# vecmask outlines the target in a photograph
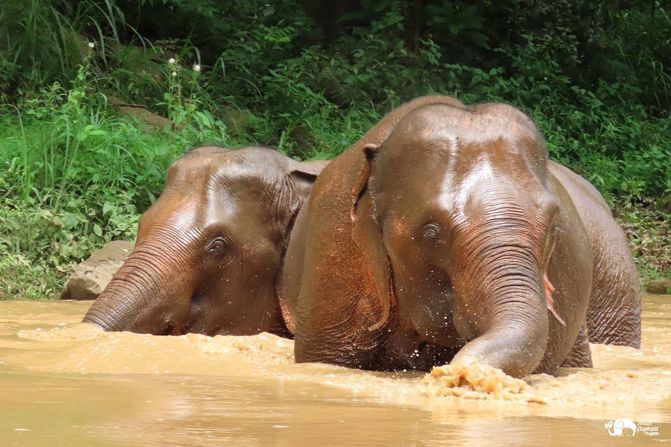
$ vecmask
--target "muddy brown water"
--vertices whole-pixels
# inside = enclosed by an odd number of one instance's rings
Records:
[[[90,302],[0,302],[0,446],[275,446],[376,445],[431,446],[454,445],[654,445],[671,443],[671,296],[645,296],[642,349],[593,345],[595,368],[562,370],[559,377],[536,376],[526,379],[537,403],[497,396],[468,394],[464,397],[443,397],[440,383],[429,383],[423,373],[377,373],[351,370],[327,365],[292,363],[292,342],[266,334],[250,337],[208,337],[197,335],[162,337],[123,333],[105,333],[79,323]],[[610,436],[604,424],[617,419],[631,419],[640,429],[634,436]]]

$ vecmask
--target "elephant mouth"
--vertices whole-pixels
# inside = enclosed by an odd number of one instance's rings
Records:
[[[427,342],[423,342],[419,347],[415,354],[408,363],[415,370],[428,371],[436,365],[441,365],[449,363],[459,350],[461,346],[455,347],[445,347],[445,346]]]
[[[421,337],[422,341],[435,345],[451,347],[460,344],[465,344],[463,337],[459,334],[454,326],[453,321],[454,294],[450,287],[446,287],[438,293],[431,293],[431,291],[412,297],[412,300],[421,305],[413,304],[410,308],[412,309],[410,317],[414,329]]]
[[[396,348],[392,349],[390,345],[381,351],[371,362],[366,369],[371,369],[383,371],[400,371],[404,370],[425,371],[430,371],[433,366],[446,364],[450,362],[462,345],[448,347],[426,341],[417,340],[417,342],[406,346],[400,350]]]

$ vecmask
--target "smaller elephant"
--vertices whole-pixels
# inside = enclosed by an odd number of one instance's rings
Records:
[[[266,331],[282,336],[289,336],[277,296],[276,285],[285,249],[291,236],[295,217],[309,195],[313,182],[327,162],[297,162],[271,149],[254,147],[232,150],[216,147],[199,147],[187,153],[169,168],[165,189],[156,202],[141,216],[136,244],[131,254],[86,314],[83,321],[95,324],[106,330],[175,335],[190,332],[208,334],[250,335]]]
[[[628,419],[620,419],[613,421],[609,421],[605,423],[605,426],[611,436],[625,436],[625,429],[631,430],[630,436],[635,436],[637,429],[637,425],[632,421]]]

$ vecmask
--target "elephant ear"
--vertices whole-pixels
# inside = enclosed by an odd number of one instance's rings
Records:
[[[376,340],[375,332],[384,327],[389,320],[394,299],[390,263],[382,241],[382,234],[374,213],[373,204],[368,187],[372,167],[371,160],[378,147],[373,144],[353,148],[332,161],[318,178],[310,198],[304,261],[298,310],[298,328],[313,331],[312,325],[335,327],[355,335],[358,345],[372,347]]]
[[[299,162],[290,159],[286,168],[286,174],[283,181],[279,185],[274,204],[275,208],[275,214],[278,218],[279,226],[282,232],[290,231],[294,220],[302,206],[306,203],[313,185],[317,177],[328,162],[326,161],[315,161]]]
[[[372,198],[369,187],[370,176],[372,172],[372,163],[374,156],[379,150],[380,146],[370,144],[365,146],[363,150],[367,162],[368,178],[365,186],[360,190],[353,214],[353,240],[358,248],[361,259],[362,273],[367,281],[363,284],[370,288],[372,297],[368,298],[374,303],[362,303],[375,309],[377,304],[379,315],[378,320],[367,328],[369,332],[377,331],[386,325],[390,318],[392,304],[395,300],[391,264],[383,242],[381,227],[377,219]]]
[[[298,162],[291,159],[290,163],[288,176],[293,185],[292,189],[297,195],[296,199],[300,201],[299,208],[300,208],[309,195],[313,185],[317,177],[328,163],[329,162],[320,160],[312,161]]]
[[[290,168],[290,174],[299,178],[304,178],[308,180],[314,181],[328,163],[328,161],[324,160],[318,160],[299,162],[292,160]]]
[[[301,162],[290,160],[285,181],[282,185],[277,202],[277,213],[280,217],[280,226],[285,235],[283,251],[282,272],[276,284],[276,290],[282,315],[288,330],[293,334],[295,329],[294,311],[291,306],[295,300],[288,301],[286,297],[296,295],[299,282],[297,279],[301,270],[297,260],[293,260],[298,254],[302,255],[305,236],[304,225],[301,210],[305,207],[312,188],[317,178],[328,162],[323,160]],[[293,249],[289,250],[289,240],[293,242]],[[297,231],[293,231],[298,227],[302,228]]]

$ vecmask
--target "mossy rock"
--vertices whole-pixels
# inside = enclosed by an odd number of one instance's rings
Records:
[[[665,278],[661,279],[654,280],[649,283],[647,288],[647,292],[653,294],[671,294],[671,278]]]
[[[239,137],[251,132],[249,131],[254,127],[255,117],[252,112],[246,109],[226,109],[223,114],[222,119],[230,136]]]
[[[61,295],[61,299],[84,300],[94,300],[105,288],[109,283],[116,272],[121,266],[133,250],[134,244],[127,241],[113,241],[108,243],[100,249],[92,253],[90,257],[81,263],[80,263],[75,272],[68,280]]]

